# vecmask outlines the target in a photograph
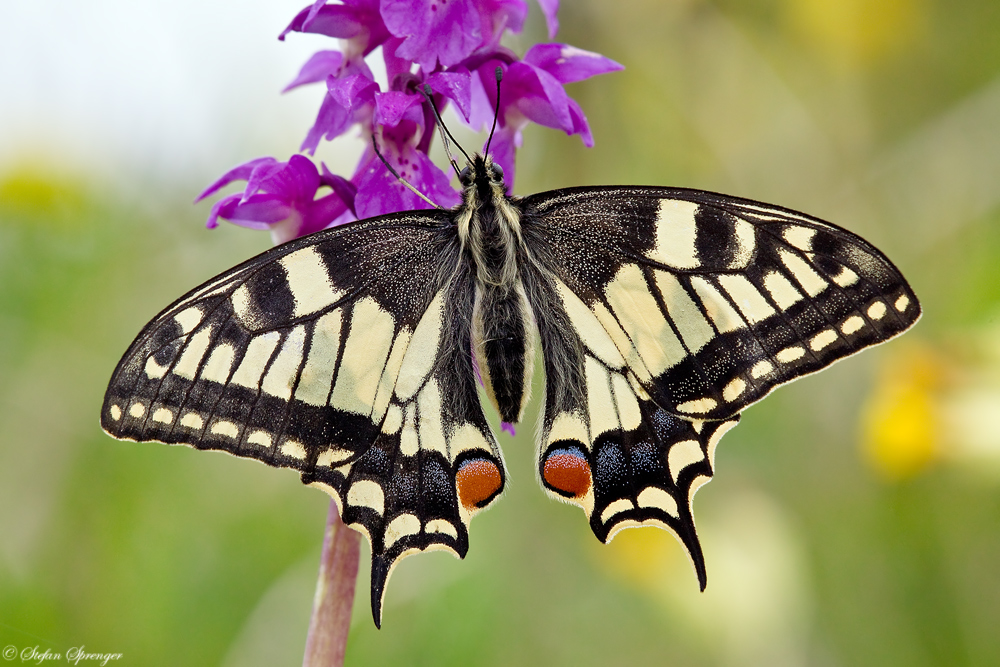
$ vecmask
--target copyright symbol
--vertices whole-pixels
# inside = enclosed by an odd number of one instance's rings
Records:
[[[9,645],[4,648],[2,655],[4,659],[8,661],[12,660],[16,657],[17,653],[17,648],[13,645]]]

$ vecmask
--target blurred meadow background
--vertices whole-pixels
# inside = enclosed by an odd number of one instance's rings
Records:
[[[695,507],[710,577],[704,595],[682,550],[670,535],[652,528],[622,532],[609,547],[597,543],[578,509],[547,500],[534,481],[533,411],[515,437],[501,436],[511,477],[505,499],[474,522],[465,561],[438,552],[406,559],[391,578],[381,632],[370,622],[366,544],[346,664],[455,665],[1000,665],[1000,102],[1000,4],[993,0],[575,0],[563,3],[558,41],[606,54],[627,69],[569,87],[589,117],[597,146],[532,125],[521,148],[515,194],[579,184],[667,184],[720,191],[799,209],[847,227],[873,242],[899,266],[923,301],[925,318],[905,337],[786,387],[750,409],[718,450],[716,479],[699,493]],[[290,665],[302,662],[328,497],[299,483],[297,475],[216,453],[114,441],[100,431],[97,418],[106,380],[134,335],[159,309],[196,284],[271,245],[267,234],[228,226],[204,230],[209,204],[190,205],[197,192],[230,166],[264,154],[287,160],[313,121],[323,90],[315,86],[283,96],[278,92],[327,38],[297,34],[275,39],[305,0],[45,3],[7,0],[0,16],[0,646],[121,653],[128,665]],[[361,150],[357,140],[338,140],[316,154],[336,172],[349,175]],[[520,53],[546,35],[534,4],[526,31],[509,45]],[[484,139],[465,130],[458,138],[473,149]]]

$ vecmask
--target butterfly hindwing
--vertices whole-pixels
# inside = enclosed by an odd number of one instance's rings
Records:
[[[474,291],[468,271],[457,261],[457,242],[446,211],[394,215],[337,228],[279,246],[223,274],[179,299],[145,327],[122,359],[109,385],[102,413],[102,427],[116,438],[192,445],[201,449],[217,449],[300,471],[303,482],[324,488],[338,502],[344,521],[367,535],[372,545],[372,606],[378,623],[385,581],[397,559],[420,550],[443,547],[463,557],[468,548],[467,526],[471,516],[491,502],[503,489],[505,474],[498,446],[481,409],[471,357],[470,316]]]
[[[914,294],[893,264],[866,241],[836,226],[785,209],[706,192],[671,188],[608,187],[569,189],[531,196],[520,201],[525,236],[537,260],[561,282],[559,297],[590,350],[604,348],[607,338],[655,403],[688,420],[729,418],[778,386],[901,333],[918,320],[921,309]]]
[[[737,423],[739,415],[720,421],[691,421],[677,417],[655,404],[625,363],[624,359],[591,311],[556,278],[539,275],[531,281],[536,310],[544,303],[546,316],[537,320],[545,364],[546,392],[538,446],[538,477],[551,496],[579,505],[587,515],[593,533],[606,543],[622,528],[652,524],[671,531],[685,547],[691,558],[703,588],[706,581],[705,566],[693,519],[692,506],[694,492],[714,475],[714,449],[724,433]]]

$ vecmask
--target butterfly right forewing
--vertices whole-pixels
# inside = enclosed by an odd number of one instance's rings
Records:
[[[559,296],[568,311],[575,312],[564,296],[583,302],[655,403],[685,419],[721,419],[740,412],[778,386],[902,333],[920,319],[920,305],[905,279],[883,254],[859,237],[829,223],[782,208],[694,189],[623,187],[569,189],[527,197],[521,202],[526,237],[539,262],[567,288]],[[597,331],[578,317],[572,324],[584,332]]]

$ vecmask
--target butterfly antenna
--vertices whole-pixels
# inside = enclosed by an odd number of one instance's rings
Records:
[[[495,71],[497,87],[496,103],[493,122],[491,130],[484,153],[488,155],[490,146],[496,127],[500,103],[500,86],[502,78],[502,69],[498,66]]]
[[[401,177],[398,173],[381,153],[377,145],[376,137],[373,132],[372,138],[373,148],[377,156],[383,164],[397,180],[412,191],[412,192],[435,208],[440,209],[444,208],[431,200],[410,183]]]
[[[429,103],[438,126],[445,152],[457,176],[461,178],[459,168],[451,153],[449,139],[458,149],[469,163],[471,160],[468,155],[447,128],[444,124],[432,95],[432,91],[429,85],[425,84],[421,91]]]

